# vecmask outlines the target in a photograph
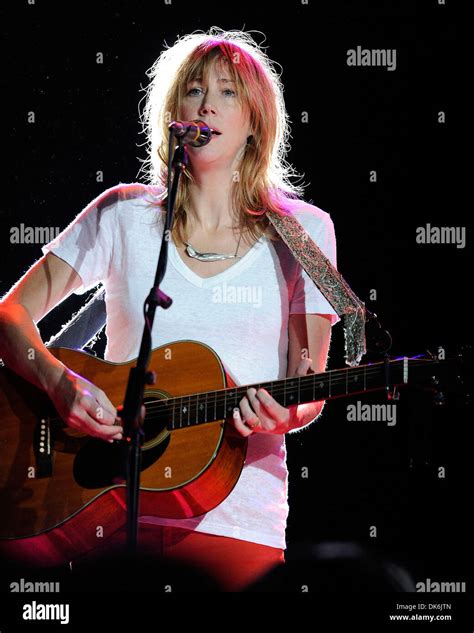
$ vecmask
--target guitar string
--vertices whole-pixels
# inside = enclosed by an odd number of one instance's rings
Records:
[[[314,381],[315,376],[321,376],[321,381],[326,386],[335,387],[346,383],[346,374],[342,379],[338,379],[348,370],[333,370],[337,378],[329,380],[328,375],[332,372],[325,372],[322,374],[312,374],[299,377],[291,377],[283,380],[286,382],[292,380],[300,380],[300,387],[307,388],[312,386]],[[153,400],[146,403],[150,411],[155,411],[156,407],[150,406],[156,403],[164,408],[169,408],[171,402],[191,398],[202,397],[206,393],[213,393],[213,390],[209,392],[201,392],[166,398]],[[228,387],[222,390],[214,390],[222,393],[217,398],[209,400],[213,404],[215,402],[219,404],[226,402],[228,398],[224,393],[240,390],[244,396],[248,388],[254,385],[239,385],[235,387]],[[373,367],[367,371],[356,373],[358,377],[365,373],[366,379],[374,376],[374,374],[380,374],[381,367]],[[284,394],[288,391],[288,387],[279,386],[270,389],[272,397]],[[263,384],[270,383],[273,381],[266,381],[262,383],[253,383],[256,384]],[[347,381],[348,387],[351,382]],[[275,383],[280,382],[276,379]]]
[[[235,390],[242,390],[242,398],[245,394],[246,390],[253,385],[244,386],[240,385],[235,387],[229,387],[218,390],[213,390],[209,392],[203,392],[152,400],[145,403],[147,417],[151,420],[150,414],[154,414],[158,411],[164,412],[174,408],[173,403],[188,398],[195,398],[206,393],[221,392],[219,395],[210,401],[211,405],[216,407],[226,402],[229,397],[224,394]],[[354,369],[334,370],[320,374],[311,374],[299,377],[290,377],[282,380],[282,383],[291,380],[299,380],[305,383],[303,387],[311,387],[316,376],[321,376],[320,382],[324,382],[329,387],[329,374],[331,374],[330,386],[335,387],[346,382],[347,371],[351,371],[359,377],[365,373],[365,379],[369,378],[376,374],[380,374],[383,368],[383,364],[378,363],[373,366],[363,366],[364,368],[371,367],[365,371],[361,367],[359,371],[354,371]],[[283,394],[288,390],[283,385],[270,390],[273,397]],[[63,420],[59,417],[52,417],[48,420],[53,421]],[[435,362],[428,359],[426,361],[422,360],[423,364]],[[253,383],[256,384],[265,384],[273,381],[266,381],[263,383]],[[403,361],[391,361],[400,363]]]
[[[200,392],[191,394],[185,394],[181,396],[172,396],[167,398],[152,400],[145,403],[147,414],[150,420],[150,413],[155,413],[160,410],[164,412],[168,410],[173,406],[173,402],[189,398],[193,398],[204,395],[207,392]],[[221,391],[223,393],[210,401],[213,407],[226,403],[228,396],[223,394],[236,390],[242,390],[242,397],[244,396],[247,389],[253,385],[241,386],[230,387],[220,390],[214,390],[217,392]],[[330,383],[331,387],[340,385],[345,382],[346,372],[351,370],[333,370],[335,376],[337,376],[335,380],[331,379]],[[319,374],[312,374],[300,377],[294,377],[283,379],[285,382],[291,379],[305,381],[310,386],[312,386],[313,378]],[[366,378],[380,373],[383,365],[379,363],[373,366],[365,372]],[[286,392],[287,390],[284,386],[271,389],[272,394],[274,397]],[[329,381],[328,376],[331,372],[326,372],[318,375],[322,377],[321,382],[326,381],[329,387]],[[360,367],[360,371],[354,373],[358,376],[364,373]],[[59,420],[62,418],[50,418],[50,420]],[[344,375],[344,378],[340,381],[338,377]],[[266,384],[265,383],[254,383],[256,384]],[[434,361],[426,360],[430,363]],[[400,361],[391,361],[394,362],[402,362]],[[207,393],[212,393],[213,391]]]

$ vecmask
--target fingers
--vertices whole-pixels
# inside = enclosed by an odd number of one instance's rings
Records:
[[[243,422],[239,408],[235,407],[233,413],[233,418],[234,424],[237,430],[245,437],[247,437],[253,433],[254,431],[250,428]]]
[[[115,440],[122,440],[124,435],[123,424],[123,420],[118,414],[116,417],[117,423],[116,421],[115,426],[110,430],[114,431],[114,427],[118,434],[114,435],[109,439],[106,437],[102,439],[107,439],[108,442],[112,442]],[[146,414],[146,408],[144,404],[140,408],[140,412],[139,416],[140,420],[140,424],[143,424]],[[121,404],[117,409],[117,411],[123,411],[123,407]],[[102,436],[102,431],[104,428],[99,425],[99,432]],[[111,427],[107,427],[106,426],[107,430]]]
[[[114,408],[107,397],[100,391],[96,398],[85,389],[78,402],[83,414],[79,414],[79,419],[86,428],[84,430],[89,434],[95,437],[110,441],[123,439],[121,424],[117,424],[118,419]]]
[[[89,414],[100,423],[108,425],[113,425],[117,420],[117,414],[115,408],[108,398],[105,393],[99,390],[97,394],[91,395],[92,401],[92,405],[95,409],[94,413],[89,409],[87,409]]]
[[[233,418],[236,429],[246,438],[253,433],[262,431],[273,432],[276,427],[276,424],[271,416],[278,414],[276,409],[280,406],[274,401],[273,401],[266,390],[260,389],[258,393],[254,387],[247,390],[247,396],[244,396],[239,403],[240,408],[234,408]],[[263,407],[263,399],[268,410],[265,411]]]
[[[110,426],[102,424],[96,421],[88,412],[83,409],[79,409],[75,412],[73,412],[73,418],[71,421],[71,426],[73,426],[93,437],[110,441],[123,439],[122,428],[117,426]]]
[[[80,403],[86,412],[98,423],[107,426],[113,426],[116,421],[116,412],[112,405],[106,405],[94,397],[84,396],[80,398]]]
[[[91,436],[112,442],[123,439],[122,421],[115,408],[103,390],[68,368],[64,377],[64,388],[59,396],[53,401],[59,414],[69,426]],[[142,406],[140,415],[144,418],[145,410]]]

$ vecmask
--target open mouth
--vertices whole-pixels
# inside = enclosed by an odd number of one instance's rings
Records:
[[[215,129],[211,128],[210,128],[213,135],[220,135],[223,134],[219,131]]]

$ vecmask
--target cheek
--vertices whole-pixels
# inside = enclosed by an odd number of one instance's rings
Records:
[[[184,121],[188,120],[192,120],[196,118],[194,110],[189,104],[183,103],[178,109],[178,120],[182,120]]]
[[[241,110],[240,109],[239,116],[239,122],[238,124],[241,130],[249,130],[250,128],[250,119],[249,115]]]

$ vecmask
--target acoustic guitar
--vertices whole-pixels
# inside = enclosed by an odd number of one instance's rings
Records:
[[[172,518],[196,517],[213,509],[227,497],[237,483],[245,461],[247,440],[236,431],[229,417],[250,386],[265,388],[283,407],[393,388],[410,382],[424,369],[432,376],[442,361],[432,356],[399,359],[250,385],[235,386],[217,355],[209,346],[196,341],[184,340],[161,346],[152,352],[149,370],[156,372],[158,386],[146,386],[144,402],[146,409],[142,458],[140,514]],[[60,419],[45,393],[3,366],[0,370],[0,552],[15,540],[16,550],[32,556],[32,541],[51,551],[52,560],[67,559],[96,545],[98,525],[108,534],[126,522],[124,469],[126,442],[108,443],[73,430]],[[81,351],[59,348],[50,351],[67,366],[102,389],[116,406],[122,401],[130,369],[136,362],[116,363],[102,360]]]

